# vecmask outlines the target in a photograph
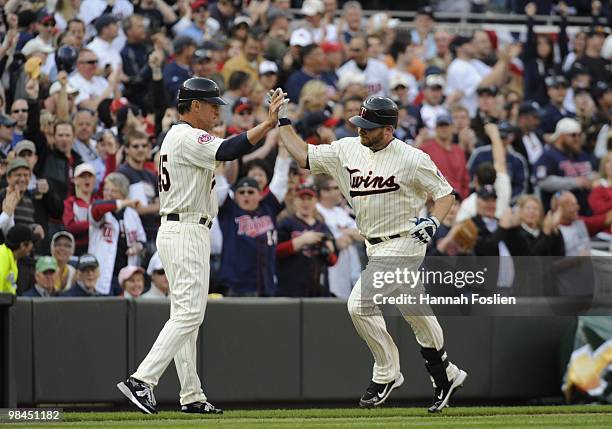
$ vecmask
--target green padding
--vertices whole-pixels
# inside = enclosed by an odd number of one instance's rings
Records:
[[[123,398],[115,384],[127,376],[127,302],[122,298],[40,298],[33,301],[34,378],[34,399],[36,403],[63,402],[117,402]]]
[[[574,317],[557,317],[521,317],[492,319],[493,331],[492,343],[491,376],[492,381],[490,397],[495,398],[531,398],[551,396],[560,396],[561,378],[559,374],[559,363],[561,356],[561,341],[567,328],[576,322]]]
[[[32,298],[18,298],[13,313],[14,317],[13,326],[14,331],[13,338],[14,345],[13,354],[13,363],[15,371],[15,376],[17,400],[19,406],[33,404],[33,366],[32,355],[33,357],[32,340],[33,333],[32,324]]]
[[[131,342],[133,345],[133,359],[130,366],[130,373],[134,372],[140,363],[148,353],[162,328],[168,319],[170,311],[170,303],[162,301],[145,301],[133,300],[130,309],[130,322],[134,329]],[[174,362],[171,362],[160,379],[159,383],[155,389],[155,395],[158,402],[174,403],[178,404],[180,387]],[[199,368],[200,353],[197,353],[197,365]]]
[[[236,298],[225,298],[217,301],[209,301],[201,333],[202,361],[201,377],[205,392],[211,401],[239,401],[266,400],[270,401],[295,400],[300,398],[300,360],[301,356],[300,339],[300,300],[279,298],[254,299]]]
[[[370,382],[372,375],[373,359],[366,344],[359,336],[355,330],[347,309],[346,301],[338,299],[322,298],[324,299],[305,299],[302,304],[303,320],[302,328],[303,348],[303,395],[305,399],[314,400],[322,399],[354,400],[356,404]],[[397,322],[391,319],[387,327],[393,337],[397,339]]]

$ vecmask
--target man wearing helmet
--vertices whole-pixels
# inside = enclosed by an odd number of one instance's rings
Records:
[[[348,301],[348,310],[357,331],[370,348],[375,360],[372,381],[360,401],[361,407],[375,407],[384,403],[391,391],[403,384],[404,378],[400,370],[398,349],[388,332],[379,305],[382,297],[396,298],[407,295],[416,298],[415,303],[398,304],[391,299],[382,302],[395,303],[405,319],[413,329],[435,389],[434,403],[428,410],[437,413],[445,407],[454,391],[463,384],[467,374],[448,360],[444,347],[443,332],[429,305],[420,304],[419,296],[424,290],[418,278],[409,286],[395,276],[387,277],[397,271],[417,273],[426,251],[426,246],[453,204],[452,188],[436,167],[427,154],[395,138],[393,133],[398,121],[398,106],[387,97],[373,96],[363,102],[358,116],[351,117],[349,121],[359,129],[359,136],[340,139],[328,145],[308,145],[298,137],[286,116],[285,101],[279,112],[279,134],[282,142],[301,167],[310,169],[313,174],[329,174],[336,180],[343,194],[354,209],[360,234],[365,237],[369,263],[353,289]],[[430,216],[425,218],[418,217],[429,195],[435,200]],[[386,279],[381,285],[381,274]]]
[[[218,121],[220,106],[227,104],[220,96],[220,90],[214,81],[206,78],[190,78],[181,85],[178,94],[179,121],[172,126],[165,136],[159,153],[158,182],[161,222],[156,241],[158,251],[170,285],[171,315],[148,354],[135,372],[128,380],[117,385],[121,392],[143,412],[149,414],[157,413],[153,390],[169,363],[174,359],[181,386],[180,397],[181,411],[189,413],[216,414],[222,412],[207,401],[196,370],[196,344],[199,327],[203,320],[209,287],[210,226],[218,210],[214,174],[217,162],[237,159],[252,150],[252,144],[261,140],[269,130],[276,126],[278,110],[283,101],[283,94],[277,91],[272,98],[267,119],[252,129],[224,141],[208,133]]]

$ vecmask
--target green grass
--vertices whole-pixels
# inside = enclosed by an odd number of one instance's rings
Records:
[[[11,427],[46,428],[50,427],[69,428],[209,428],[238,429],[333,428],[382,428],[386,429],[405,428],[545,428],[612,428],[612,406],[539,406],[537,407],[459,407],[447,408],[443,413],[436,415],[428,414],[424,408],[384,408],[372,410],[350,409],[292,409],[270,410],[245,410],[227,411],[221,416],[196,416],[173,412],[162,412],[154,416],[149,416],[136,412],[81,412],[65,413],[64,422],[51,424],[10,424]]]

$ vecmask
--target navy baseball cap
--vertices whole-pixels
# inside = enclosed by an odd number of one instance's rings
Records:
[[[487,94],[491,94],[489,95],[496,96],[498,92],[498,91],[497,87],[493,85],[490,86],[482,87],[477,88],[477,91],[476,91],[478,95]]]
[[[436,117],[436,123],[435,121],[436,126],[446,125],[450,125],[453,123],[452,118],[450,115],[446,114],[441,114]]]
[[[235,186],[235,190],[238,191],[239,189],[246,188],[253,188],[259,190],[259,186],[256,180],[250,177],[244,177],[238,181]]]
[[[546,86],[549,87],[557,87],[562,86],[567,88],[568,87],[568,83],[564,76],[558,75],[556,76],[550,76],[546,77],[545,82]]]
[[[507,137],[511,133],[515,132],[515,127],[507,121],[503,121],[498,124],[498,128],[500,136],[503,138]]]
[[[90,254],[84,254],[82,255],[81,255],[78,261],[77,270],[82,271],[88,268],[96,268],[100,265],[97,259],[94,255]]]
[[[534,115],[539,116],[540,112],[540,107],[538,103],[536,102],[523,102],[519,107],[519,115]]]
[[[495,189],[493,185],[488,184],[481,187],[480,188],[477,192],[478,199],[479,198],[486,199],[490,198],[494,198],[497,199],[497,195]]]

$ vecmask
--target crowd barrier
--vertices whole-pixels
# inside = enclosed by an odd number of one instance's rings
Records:
[[[226,298],[209,302],[198,342],[198,369],[207,395],[217,403],[274,403],[342,401],[355,401],[369,382],[372,363],[371,355],[355,331],[343,301],[335,299],[254,299]],[[125,400],[114,385],[132,372],[148,351],[169,314],[169,303],[152,301],[129,301],[117,298],[81,299],[37,299],[19,298],[12,310],[13,336],[14,388],[19,406],[47,404],[124,404]],[[469,372],[469,379],[461,393],[462,400],[528,400],[547,397],[560,399],[562,349],[563,339],[574,333],[575,317],[439,317],[445,332],[445,346],[451,358]],[[387,327],[400,349],[402,370],[407,382],[393,397],[406,401],[421,401],[429,399],[432,389],[417,344],[408,324],[400,317],[387,317]],[[158,403],[177,404],[179,387],[175,368],[172,362],[155,390]]]

